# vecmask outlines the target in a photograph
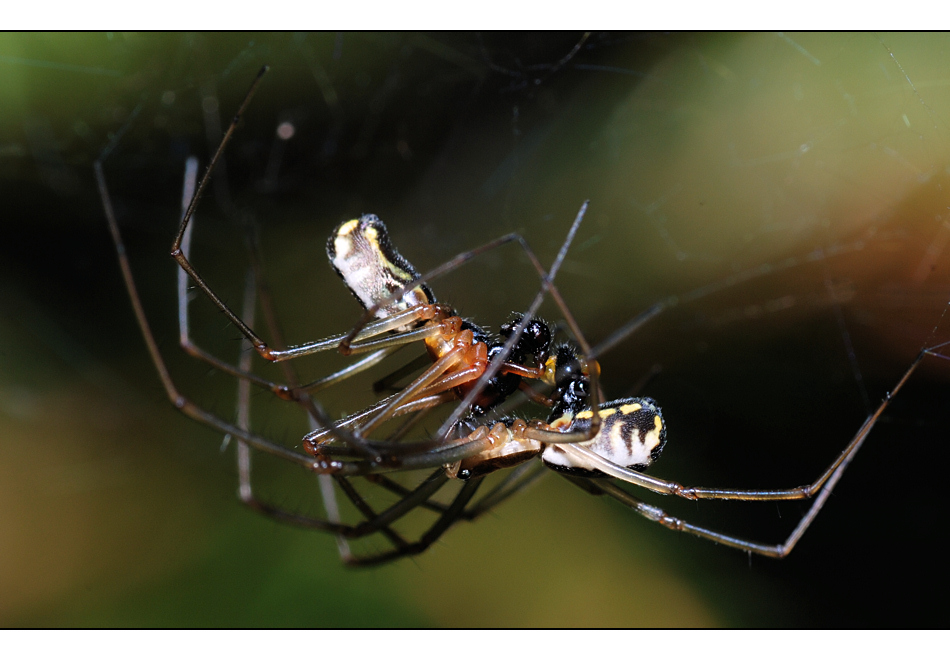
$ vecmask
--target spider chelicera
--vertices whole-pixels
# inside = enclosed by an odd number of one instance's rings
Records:
[[[591,494],[608,495],[662,526],[753,553],[780,558],[792,551],[891,400],[927,355],[934,355],[939,345],[922,350],[881,404],[867,418],[841,452],[814,482],[800,487],[769,490],[691,487],[644,474],[665,446],[667,429],[659,407],[652,399],[635,397],[602,402],[597,357],[665,310],[684,300],[672,298],[657,303],[595,347],[591,348],[553,282],[588,206],[584,202],[554,262],[545,270],[524,238],[513,233],[464,253],[421,276],[391,244],[384,224],[371,214],[339,224],[328,240],[330,263],[366,311],[350,332],[284,349],[272,313],[267,313],[271,344],[253,329],[255,309],[269,307],[252,267],[241,314],[231,309],[199,274],[189,259],[194,210],[267,67],[259,74],[225,134],[203,178],[196,187],[197,161],[187,162],[182,221],[171,252],[180,266],[178,285],[180,344],[190,355],[239,380],[238,403],[234,420],[212,413],[185,396],[172,379],[142,308],[106,185],[102,157],[94,164],[101,197],[135,315],[169,399],[183,413],[237,440],[240,500],[262,513],[287,522],[336,534],[343,561],[355,565],[375,564],[423,551],[458,520],[473,520],[519,490],[550,468]],[[461,318],[453,308],[438,301],[427,283],[486,252],[508,243],[519,245],[539,276],[541,288],[530,306],[493,332]],[[784,542],[766,545],[688,523],[634,496],[620,482],[683,498],[752,501],[813,499],[810,508]],[[251,486],[251,449],[273,455],[317,473],[327,515],[313,518],[258,499]],[[406,344],[423,344],[427,355],[377,382],[377,389],[395,392],[360,412],[335,421],[314,400],[313,393],[376,366]],[[188,279],[238,328],[254,351],[244,351],[237,365],[222,360],[193,343],[189,330]],[[249,387],[257,386],[306,411],[312,430],[303,439],[300,452],[249,430]],[[361,357],[346,367],[313,383],[301,384],[290,364],[295,359],[330,349]],[[422,416],[444,403],[455,405],[436,431],[424,439],[404,440]],[[393,525],[419,507],[437,516],[413,541],[405,538]],[[547,295],[555,302],[573,338],[557,342],[552,326],[535,315]],[[356,485],[362,481],[395,494],[395,504],[376,512]],[[377,534],[387,539],[393,548],[369,554],[354,554],[347,540]],[[526,398],[550,410],[543,418],[519,418],[504,411],[518,397]],[[284,366],[282,382],[266,379],[253,372],[252,353]],[[357,513],[356,522],[343,521],[336,493],[343,493]],[[431,470],[413,486],[404,486],[392,474]],[[489,474],[504,470],[508,473],[477,498],[476,493]],[[449,502],[435,497],[450,481],[461,484]],[[407,385],[395,386],[408,375],[416,376]]]

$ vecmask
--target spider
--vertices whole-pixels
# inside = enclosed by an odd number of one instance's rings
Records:
[[[332,266],[365,310],[361,319],[349,332],[284,349],[267,297],[261,294],[254,251],[242,312],[238,314],[218,296],[190,262],[190,238],[196,206],[267,68],[263,68],[248,91],[197,187],[197,161],[191,158],[186,167],[183,215],[171,252],[179,265],[178,292],[180,343],[186,353],[239,380],[237,413],[233,422],[196,404],[178,389],[161,355],[137,293],[102,168],[110,145],[94,165],[101,199],[135,315],[167,395],[181,412],[237,440],[239,495],[243,503],[275,519],[336,534],[342,560],[349,565],[373,565],[424,551],[458,520],[474,520],[543,474],[539,462],[589,493],[610,496],[655,523],[751,553],[782,558],[790,552],[818,514],[847,467],[887,407],[926,356],[935,354],[940,345],[922,349],[882,403],[871,413],[836,458],[812,483],[799,487],[762,490],[690,486],[644,474],[666,445],[667,427],[657,402],[638,396],[605,402],[600,390],[598,357],[666,310],[690,298],[670,298],[652,306],[593,348],[588,344],[554,282],[588,205],[581,207],[554,262],[546,269],[522,236],[510,234],[463,253],[422,275],[392,247],[384,224],[371,214],[342,223],[331,235],[327,249]],[[542,283],[531,305],[494,333],[461,318],[453,308],[437,301],[428,283],[484,253],[511,242],[520,246]],[[637,498],[620,482],[689,500],[709,499],[751,501],[813,499],[809,509],[783,543],[759,543],[689,523]],[[423,342],[427,355],[422,373],[402,388],[393,386],[404,376],[420,369],[418,360],[377,382],[376,390],[395,389],[394,393],[362,411],[334,421],[313,398],[314,393],[376,366],[405,345]],[[327,516],[307,516],[258,499],[251,484],[251,449],[281,458],[317,474]],[[187,284],[190,280],[224,314],[261,358],[283,365],[283,382],[268,380],[251,371],[252,351],[244,351],[237,365],[229,363],[200,348],[191,340]],[[303,451],[294,450],[249,430],[249,391],[252,384],[304,409],[311,421],[311,431],[302,440]],[[290,361],[329,349],[361,357],[342,369],[309,384],[301,384]],[[427,440],[402,441],[432,408],[455,402],[453,410]],[[392,525],[420,507],[436,513],[436,520],[413,540],[407,540]],[[536,316],[543,299],[550,295],[574,337],[556,345],[551,325]],[[361,479],[397,496],[395,504],[376,512],[354,484]],[[523,419],[503,413],[519,394],[550,410],[546,416]],[[353,553],[348,540],[377,534],[387,538],[393,548],[368,555]],[[253,327],[257,303],[264,309],[273,343],[266,343]],[[344,522],[335,496],[338,489],[358,512],[356,523]],[[406,487],[391,475],[431,470],[416,486]],[[508,473],[479,498],[474,497],[489,474],[504,470]],[[434,496],[450,481],[461,484],[448,503]],[[409,421],[384,437],[378,431],[407,415]],[[534,382],[549,390],[537,392]]]

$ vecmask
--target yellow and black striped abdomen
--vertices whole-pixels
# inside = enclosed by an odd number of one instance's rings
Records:
[[[658,458],[666,442],[666,429],[660,409],[651,398],[626,398],[605,403],[599,411],[602,421],[599,431],[591,440],[579,444],[618,465],[642,472]],[[593,466],[583,464],[581,459],[563,451],[558,444],[549,444],[542,454],[542,459],[548,467],[582,476],[606,476]],[[584,432],[590,429],[593,415],[589,409],[572,416],[567,414],[551,424],[566,432]]]

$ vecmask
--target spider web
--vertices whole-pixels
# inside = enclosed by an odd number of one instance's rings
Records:
[[[944,35],[568,35],[516,39],[492,35],[128,36],[55,42],[7,39],[0,62],[10,76],[1,135],[6,199],[21,222],[11,227],[3,262],[5,304],[23,315],[0,324],[7,346],[29,346],[29,361],[9,352],[0,355],[0,399],[8,456],[3,499],[12,515],[14,568],[31,576],[54,564],[57,578],[1,613],[13,625],[82,620],[80,588],[102,579],[94,621],[107,626],[178,608],[194,621],[221,621],[182,604],[182,584],[201,582],[206,606],[234,599],[240,622],[496,624],[498,589],[524,617],[504,624],[935,625],[924,595],[943,574],[931,529],[942,518],[939,467],[945,457],[947,364],[930,357],[893,403],[793,556],[781,563],[757,560],[652,527],[632,514],[550,478],[477,523],[452,530],[426,556],[364,576],[339,572],[331,538],[298,533],[259,520],[234,505],[231,457],[218,454],[220,436],[168,412],[123,297],[88,167],[111,133],[125,131],[106,168],[148,312],[176,377],[212,411],[233,416],[234,382],[177,356],[173,268],[167,258],[186,155],[206,156],[261,63],[273,66],[199,212],[193,256],[201,271],[230,302],[240,302],[244,277],[244,219],[258,226],[266,273],[288,342],[305,341],[348,329],[359,310],[324,263],[323,245],[336,222],[366,211],[381,215],[401,252],[421,270],[508,231],[520,231],[549,264],[583,199],[591,208],[557,284],[594,345],[650,305],[676,297],[680,303],[599,358],[608,399],[638,390],[662,405],[670,433],[667,451],[651,473],[691,484],[769,488],[801,485],[827,465],[922,349],[948,340],[948,82]],[[514,249],[496,251],[432,284],[437,296],[491,328],[526,306],[539,286],[526,261]],[[686,505],[676,515],[767,541],[781,537],[802,514],[799,505]],[[320,501],[309,476],[264,463],[261,487],[280,504],[319,514]],[[218,355],[236,361],[239,335],[204,301],[194,302],[196,337]],[[253,428],[292,447],[307,425],[257,393],[253,405]],[[320,395],[328,409],[341,416],[373,401],[369,375]],[[112,541],[101,554],[79,533],[54,522],[65,514]],[[51,560],[43,535],[79,549],[71,569]],[[340,605],[312,615],[289,612],[316,592]],[[304,378],[322,376],[346,361],[329,355],[304,366]],[[567,564],[550,603],[533,598]],[[226,590],[231,568],[258,592]],[[587,602],[616,613],[587,619]],[[2,591],[13,594],[22,583],[7,574]],[[122,592],[138,603],[131,613],[120,605]],[[248,567],[241,559],[248,547],[260,553]],[[111,574],[99,554],[125,567]],[[40,445],[50,453],[16,453]],[[541,314],[560,321],[552,305]]]

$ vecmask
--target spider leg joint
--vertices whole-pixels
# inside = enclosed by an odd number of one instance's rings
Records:
[[[273,350],[264,343],[263,342],[258,345],[254,346],[260,356],[269,361],[274,362],[278,361],[277,357],[274,354]]]
[[[664,511],[658,507],[644,503],[640,503],[637,508],[645,517],[654,522],[662,522],[667,517]]]
[[[688,500],[695,500],[699,499],[694,488],[688,488],[676,483],[672,483],[670,493]]]

